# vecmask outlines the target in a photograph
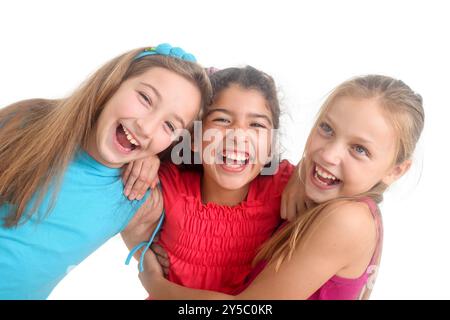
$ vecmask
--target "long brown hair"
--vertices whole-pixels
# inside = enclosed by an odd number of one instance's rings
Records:
[[[113,96],[123,82],[130,78],[138,76],[151,68],[160,67],[173,71],[190,81],[199,88],[201,95],[201,110],[211,97],[210,82],[203,68],[198,64],[171,57],[156,55],[135,59],[136,55],[145,48],[140,48],[120,55],[108,62],[98,70],[73,93],[67,98],[56,100],[36,99],[17,102],[0,110],[0,191],[0,205],[11,205],[11,210],[4,220],[4,225],[8,227],[17,226],[26,211],[29,219],[36,210],[52,183],[59,186],[62,174],[79,147],[86,148],[88,140],[92,133],[98,118],[108,100]],[[51,203],[54,204],[58,188],[54,189]],[[32,208],[26,208],[35,196]],[[52,206],[46,211],[49,212]]]
[[[368,75],[348,80],[334,89],[321,107],[313,129],[317,127],[330,107],[337,98],[345,96],[376,99],[387,115],[397,133],[396,155],[392,162],[398,165],[411,158],[417,142],[424,126],[424,113],[421,96],[415,93],[403,82],[386,76],[376,75]],[[304,240],[306,235],[320,214],[325,208],[343,201],[357,201],[364,197],[371,197],[377,204],[382,201],[384,192],[387,188],[386,184],[379,182],[368,191],[362,194],[351,197],[343,197],[327,201],[309,209],[294,221],[275,234],[270,240],[263,245],[254,260],[255,264],[262,260],[275,261],[277,271],[282,262],[291,258],[300,241]],[[375,254],[375,260],[378,265],[381,255],[381,247]],[[307,141],[307,147],[311,137],[311,133]]]

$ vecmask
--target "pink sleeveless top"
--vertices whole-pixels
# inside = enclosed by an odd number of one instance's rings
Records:
[[[382,221],[376,203],[370,198],[366,197],[359,200],[367,204],[375,220],[377,231],[377,243],[371,260],[365,272],[359,278],[344,278],[336,275],[331,278],[324,284],[313,294],[307,300],[344,300],[367,299],[373,287],[381,255],[383,235]],[[255,266],[255,267],[242,288],[234,293],[237,294],[245,289],[257,276],[265,267],[267,263],[266,261],[262,261]],[[278,230],[279,230],[286,224],[283,223]]]

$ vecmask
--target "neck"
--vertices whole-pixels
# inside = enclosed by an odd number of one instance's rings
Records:
[[[88,140],[87,144],[85,147],[85,151],[94,159],[98,162],[104,164],[101,160],[96,147],[95,139],[95,135],[93,134],[92,133]]]
[[[96,135],[92,133],[88,139],[88,140],[87,144],[84,149],[90,156],[98,162],[108,167],[113,168],[119,168],[123,166],[119,164],[113,164],[105,162],[103,158],[100,155],[98,149],[96,139]],[[94,133],[97,130],[93,130]]]
[[[318,205],[318,204],[313,201],[309,199],[306,199],[305,203],[306,207],[306,209],[310,209]]]
[[[203,174],[201,184],[201,194],[203,203],[215,203],[220,205],[229,206],[233,206],[237,205],[246,199],[248,192],[249,188],[249,184],[247,184],[243,187],[235,190],[226,189],[217,184],[213,179],[210,179]]]

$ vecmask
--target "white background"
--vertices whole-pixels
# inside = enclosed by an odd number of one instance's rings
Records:
[[[372,298],[377,299],[448,299],[450,261],[447,246],[450,242],[448,199],[449,169],[449,134],[450,52],[449,48],[450,12],[445,1],[241,1],[130,1],[11,1],[0,1],[0,107],[21,99],[37,97],[57,98],[68,94],[91,73],[108,60],[132,48],[167,42],[194,53],[202,65],[221,67],[250,64],[273,75],[277,82],[285,114],[282,121],[284,156],[295,163],[299,160],[305,140],[316,112],[327,93],[335,86],[351,76],[372,73],[386,74],[403,80],[423,96],[426,115],[426,126],[416,154],[416,162],[410,174],[387,193],[382,208],[385,225],[384,253],[378,280]],[[51,299],[142,299],[147,296],[138,281],[136,263],[131,266],[123,265],[127,252],[119,237],[115,237],[72,271],[53,292]]]

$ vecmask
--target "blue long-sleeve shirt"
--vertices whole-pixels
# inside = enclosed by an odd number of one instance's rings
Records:
[[[120,175],[120,169],[110,168],[99,163],[84,151],[79,151],[65,171],[53,209],[46,216],[46,212],[51,200],[52,188],[46,194],[43,201],[34,215],[23,224],[12,228],[6,228],[0,225],[0,299],[46,299],[57,284],[73,267],[77,265],[109,239],[123,230],[137,210],[145,200],[148,195],[139,201],[130,201],[123,195],[123,185]],[[5,217],[9,212],[9,205],[1,205],[0,210],[0,218]],[[33,200],[27,205],[28,210],[32,207]]]

